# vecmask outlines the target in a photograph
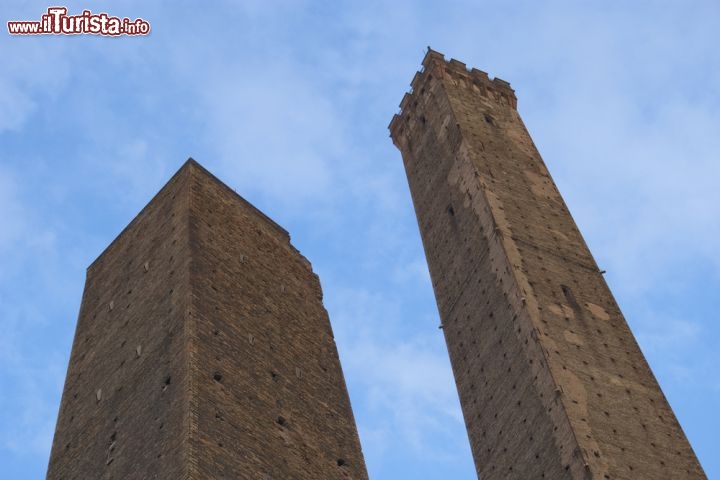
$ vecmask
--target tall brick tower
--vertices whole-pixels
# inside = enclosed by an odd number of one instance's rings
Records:
[[[401,111],[390,123],[391,138],[402,153],[478,474],[484,479],[701,479],[706,477],[530,137],[517,112],[514,91],[506,83],[429,50],[401,105]]]
[[[214,479],[282,480],[367,479],[363,456],[327,313],[323,307],[320,284],[309,263],[291,244],[287,232],[190,159],[89,268],[48,470],[48,480],[133,479],[201,480]]]

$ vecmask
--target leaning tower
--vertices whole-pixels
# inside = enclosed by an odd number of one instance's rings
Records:
[[[625,479],[629,480],[704,479],[705,475],[568,210],[516,110],[516,97],[509,84],[430,50],[390,125],[391,137],[402,154],[428,263],[478,475],[483,479]]]

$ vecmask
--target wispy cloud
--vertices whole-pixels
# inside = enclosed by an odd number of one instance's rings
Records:
[[[58,407],[59,394],[65,374],[66,358],[62,352],[64,346],[55,342],[47,344],[39,340],[38,332],[46,332],[59,341],[73,333],[67,331],[57,334],[73,322],[53,318],[54,314],[67,315],[67,293],[76,294],[75,288],[68,288],[66,281],[72,277],[62,275],[58,253],[58,239],[55,231],[31,201],[32,196],[15,168],[1,166],[0,171],[0,217],[4,226],[0,229],[0,329],[0,422],[0,458],[5,458],[8,453],[31,462],[39,457],[44,462],[49,451]]]
[[[6,169],[0,168],[0,216],[3,220],[3,227],[0,231],[0,254],[5,253],[6,249],[15,244],[21,237],[26,228],[25,212],[18,198],[16,180],[11,172]]]
[[[253,74],[248,75],[247,67],[218,65],[216,70],[202,81],[201,102],[207,122],[204,134],[219,156],[221,168],[231,174],[231,181],[243,189],[256,190],[291,204],[309,197],[333,195],[333,163],[343,161],[341,148],[343,133],[338,122],[336,113],[329,100],[290,65],[252,66]]]
[[[637,335],[638,339],[645,349],[646,353],[655,353],[662,352],[669,353],[673,351],[682,350],[694,344],[700,337],[702,330],[698,323],[684,320],[662,320],[652,325],[643,325]]]
[[[4,33],[0,39],[0,47],[3,51],[3,68],[0,72],[0,134],[7,131],[18,132],[25,126],[31,116],[42,112],[46,105],[59,95],[70,76],[69,66],[64,56],[65,46],[59,43],[44,42],[39,38],[26,37],[19,42]],[[38,10],[35,16],[21,19],[37,19],[45,10]],[[16,9],[20,16],[24,10]],[[3,18],[3,22],[10,19]]]
[[[394,299],[379,291],[351,289],[330,290],[332,297],[326,301],[331,315],[344,369],[351,387],[355,408],[364,413],[357,419],[369,464],[377,468],[399,457],[411,458],[420,463],[435,462],[447,471],[457,473],[457,467],[467,468],[470,457],[457,395],[442,336],[437,329],[437,314],[425,314],[415,317],[410,313],[412,307],[399,297]],[[423,284],[423,289],[428,291],[428,284]],[[413,289],[418,283],[412,282]]]

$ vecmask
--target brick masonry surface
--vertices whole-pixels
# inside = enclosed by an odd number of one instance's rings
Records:
[[[270,480],[293,479],[367,479],[363,456],[318,277],[307,260],[291,245],[287,232],[190,159],[89,268],[47,474],[49,480],[126,479],[237,479]]]
[[[429,50],[423,63],[390,126],[391,136],[402,154],[478,475],[483,479],[702,479],[706,478],[686,438],[516,110],[516,97],[509,84]]]

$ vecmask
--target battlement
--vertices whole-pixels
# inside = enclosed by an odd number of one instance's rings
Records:
[[[488,73],[474,68],[468,68],[465,63],[455,59],[446,60],[443,54],[429,48],[422,62],[424,71],[436,72],[442,77],[444,73],[471,82],[477,86],[483,86],[493,90],[511,100],[511,105],[516,109],[516,98],[515,93],[508,82],[497,77],[490,79]]]
[[[410,84],[411,88],[409,92],[404,95],[400,103],[400,112],[394,116],[389,126],[391,136],[395,137],[402,118],[406,116],[410,109],[425,92],[427,83],[433,79],[450,80],[471,86],[501,102],[509,104],[515,110],[517,106],[517,99],[514,91],[508,82],[499,78],[490,78],[487,72],[473,68],[468,69],[465,63],[454,59],[446,60],[444,55],[429,48],[422,62],[422,69],[415,74]]]

